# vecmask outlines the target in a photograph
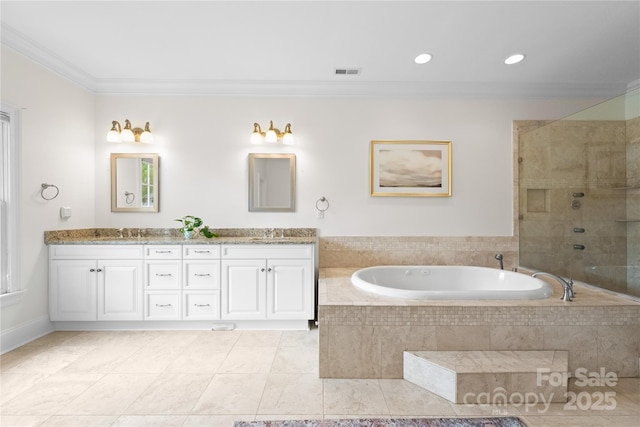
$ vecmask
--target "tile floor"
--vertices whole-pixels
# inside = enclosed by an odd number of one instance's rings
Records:
[[[576,394],[575,403],[529,406],[455,405],[408,382],[398,379],[362,380],[318,379],[318,332],[314,331],[179,331],[93,332],[55,332],[2,356],[0,368],[0,426],[231,426],[234,420],[378,417],[467,416],[508,415],[519,416],[528,426],[640,426],[640,379],[621,379],[615,388],[569,386]]]

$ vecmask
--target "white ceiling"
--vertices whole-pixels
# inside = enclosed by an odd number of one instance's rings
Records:
[[[611,96],[622,94],[640,79],[640,1],[254,1],[0,1],[3,44],[26,55],[62,75],[98,93],[194,93],[232,95],[327,96],[482,96],[515,97]],[[527,54],[524,62],[510,67],[502,61],[515,51]],[[361,69],[360,76],[336,76],[333,70],[344,67]],[[431,63],[416,65],[412,58],[424,51],[434,55]]]

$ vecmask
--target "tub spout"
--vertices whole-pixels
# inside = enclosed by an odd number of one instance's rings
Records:
[[[560,282],[563,287],[563,294],[560,300],[567,301],[571,301],[574,296],[573,285],[573,281],[570,277],[568,280],[554,274],[541,271],[532,274],[531,276],[535,278],[536,276],[541,275],[550,277]]]
[[[503,256],[504,255],[500,253],[495,255],[495,259],[498,260],[501,271],[502,270],[504,269]]]

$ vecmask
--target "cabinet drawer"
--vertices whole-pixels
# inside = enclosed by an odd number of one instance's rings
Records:
[[[181,295],[181,291],[150,291],[145,293],[145,314],[144,318],[147,320],[181,320],[181,303],[180,299]]]
[[[151,245],[144,246],[145,259],[181,259],[182,254],[180,245],[163,246]]]
[[[214,245],[184,245],[182,254],[184,259],[220,259],[220,245],[216,244]]]
[[[184,261],[183,268],[183,289],[220,289],[220,261],[197,261]]]
[[[181,261],[167,261],[149,261],[145,262],[145,289],[181,289]]]
[[[220,296],[219,291],[186,291],[183,295],[183,320],[220,320]]]
[[[222,245],[222,251],[221,255],[222,259],[263,259],[267,258],[271,259],[275,258],[300,259],[313,258],[313,245],[298,245],[276,244],[269,244],[261,245],[258,244],[254,245]]]
[[[142,259],[143,255],[143,245],[100,245],[49,245],[49,253],[51,259]]]

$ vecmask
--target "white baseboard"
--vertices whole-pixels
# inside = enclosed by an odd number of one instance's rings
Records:
[[[55,329],[53,323],[50,322],[48,316],[44,316],[23,324],[4,330],[0,332],[0,354],[3,354],[54,331]]]

